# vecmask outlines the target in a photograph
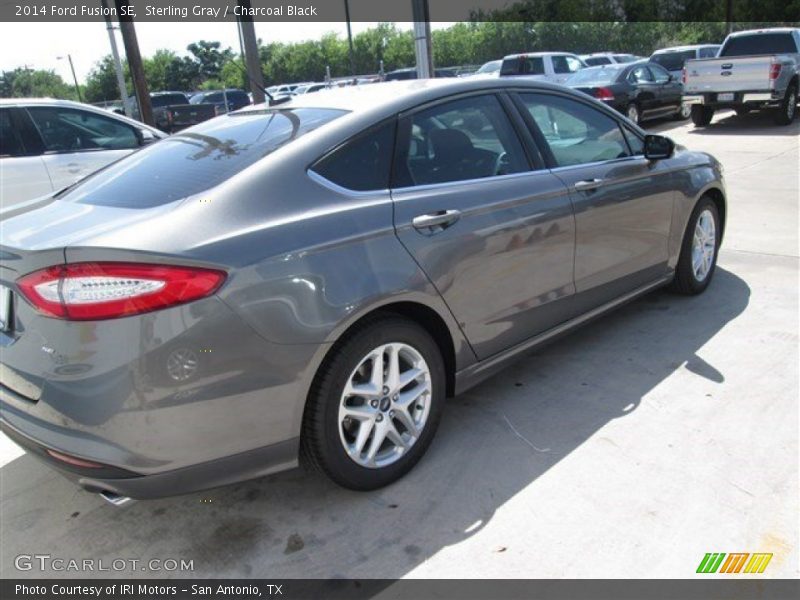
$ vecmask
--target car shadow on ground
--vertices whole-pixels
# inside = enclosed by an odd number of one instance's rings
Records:
[[[45,553],[54,557],[193,560],[193,572],[105,572],[101,576],[148,577],[172,576],[305,578],[318,577],[400,578],[441,550],[470,538],[486,526],[505,503],[537,480],[614,419],[624,418],[637,409],[645,396],[680,367],[718,383],[726,375],[697,356],[698,349],[747,308],[750,296],[749,286],[735,274],[720,268],[705,295],[688,298],[658,290],[524,359],[470,391],[448,402],[440,430],[427,455],[406,478],[374,493],[356,493],[339,488],[318,474],[297,470],[204,493],[137,503],[120,510],[77,488],[28,455],[16,459],[1,469],[3,541],[1,577],[43,576],[40,571],[15,571],[15,555]],[[538,515],[532,505],[529,518],[567,519],[571,508],[565,504],[562,514]],[[58,577],[90,577],[102,574],[63,572]]]
[[[792,124],[784,126],[775,124],[773,120],[773,109],[757,110],[743,115],[739,115],[732,111],[725,111],[716,115],[709,126],[698,128],[693,128],[688,132],[692,135],[702,135],[706,136],[721,135],[776,136],[797,136],[800,131],[800,119],[796,119]]]

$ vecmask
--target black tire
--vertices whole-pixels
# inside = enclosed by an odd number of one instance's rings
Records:
[[[797,104],[797,83],[791,83],[788,87],[779,107],[775,110],[773,119],[776,124],[784,126],[791,124],[795,117]]]
[[[697,127],[704,127],[710,124],[713,118],[715,112],[713,108],[708,106],[696,104],[692,106],[691,115],[693,124]]]
[[[335,346],[315,377],[305,410],[301,440],[301,456],[305,464],[320,470],[336,483],[346,488],[362,491],[378,489],[397,480],[407,473],[422,457],[433,439],[441,417],[446,394],[446,379],[444,362],[437,344],[423,328],[412,321],[392,315],[380,315],[365,323]],[[418,439],[397,461],[380,468],[371,468],[360,465],[347,454],[340,437],[338,412],[343,390],[351,374],[367,354],[382,344],[398,342],[411,346],[424,358],[430,372],[431,393],[428,417]]]
[[[720,243],[721,229],[719,214],[716,205],[710,197],[704,196],[697,203],[689,219],[682,243],[680,255],[674,278],[670,285],[670,289],[677,293],[685,295],[696,295],[701,293],[709,286],[715,271]],[[692,263],[692,249],[695,228],[700,215],[706,210],[710,211],[714,221],[715,229],[715,243],[713,260],[705,279],[699,280],[695,275]]]
[[[742,116],[746,115],[751,112],[752,108],[746,105],[744,106],[737,107],[736,106],[735,111],[738,116]]]
[[[625,116],[629,118],[633,122],[637,124],[637,125],[641,123],[642,118],[640,109],[637,103],[633,102],[626,107]],[[635,116],[632,114],[635,110]]]

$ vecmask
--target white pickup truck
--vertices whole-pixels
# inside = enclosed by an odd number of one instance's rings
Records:
[[[800,73],[800,28],[773,28],[732,33],[725,40],[715,58],[687,60],[683,72],[684,104],[692,104],[691,116],[695,126],[702,127],[710,123],[716,109],[733,108],[739,114],[744,114],[755,108],[773,107],[775,124],[788,125],[794,119],[798,97],[798,81]]]
[[[587,66],[577,55],[564,52],[535,52],[510,55],[503,58],[500,71],[500,77],[521,77],[563,84],[573,73]]]

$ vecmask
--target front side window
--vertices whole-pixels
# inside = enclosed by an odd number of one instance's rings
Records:
[[[670,80],[670,76],[668,72],[662,68],[656,65],[652,65],[648,70],[653,74],[653,77],[656,83],[665,83]]]
[[[526,171],[529,167],[523,148],[505,112],[497,98],[493,94],[463,98],[443,103],[416,113],[406,121],[406,137],[405,147],[400,149],[400,162],[395,187],[400,187],[477,179]]]
[[[389,178],[394,145],[395,120],[393,120],[357,136],[318,161],[312,168],[313,171],[340,186],[351,190],[362,191],[382,190],[389,188]]]
[[[87,204],[131,208],[146,208],[166,204],[211,189],[285,145],[345,114],[345,110],[306,108],[253,110],[227,114],[170,136],[122,159],[71,188],[62,196],[64,200]]]
[[[633,83],[654,83],[654,78],[651,72],[647,67],[641,66],[633,69],[630,75],[630,81]]]
[[[583,103],[567,98],[542,94],[520,94],[521,100],[542,133],[558,166],[570,166],[609,160],[630,156],[630,151],[617,122],[600,111]]]
[[[45,145],[45,152],[54,153],[62,153],[99,150],[118,150],[139,148],[139,140],[133,127],[117,120],[90,112],[72,108],[39,106],[27,109],[40,133]]]
[[[581,69],[582,66],[579,60],[573,57],[564,55],[557,55],[551,57],[554,72],[558,74],[573,73]]]

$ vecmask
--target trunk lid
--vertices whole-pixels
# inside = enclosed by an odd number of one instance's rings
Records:
[[[697,59],[687,61],[685,66],[686,72],[686,78],[684,89],[686,93],[726,92],[751,91],[766,90],[770,89],[770,69],[774,58],[768,54],[763,56]]]

